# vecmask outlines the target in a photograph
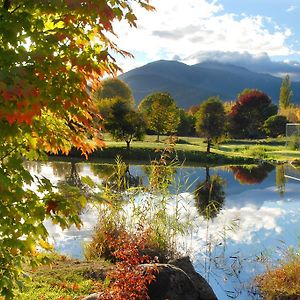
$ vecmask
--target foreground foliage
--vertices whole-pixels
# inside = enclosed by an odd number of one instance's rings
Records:
[[[114,74],[118,69],[114,59],[110,54],[112,50],[123,55],[128,54],[120,49],[107,37],[113,33],[113,22],[124,20],[134,27],[136,19],[131,7],[132,1],[121,0],[116,2],[111,0],[91,1],[74,0],[70,1],[17,1],[5,0],[1,2],[0,46],[0,181],[0,294],[8,299],[13,297],[13,288],[22,285],[23,264],[28,263],[34,266],[43,261],[36,254],[36,247],[51,248],[47,243],[47,232],[43,224],[45,219],[49,218],[64,228],[74,224],[79,227],[81,221],[77,214],[85,202],[86,194],[77,187],[67,186],[53,186],[46,178],[33,178],[23,166],[23,159],[42,159],[44,151],[55,153],[61,152],[67,154],[73,145],[86,156],[95,149],[103,146],[99,133],[99,117],[87,90],[87,83],[92,81],[94,90],[98,78],[106,73]],[[137,4],[149,9],[148,1],[136,0]]]

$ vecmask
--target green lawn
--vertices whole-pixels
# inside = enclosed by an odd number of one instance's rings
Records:
[[[83,297],[95,292],[99,291],[104,279],[106,270],[109,266],[107,262],[97,261],[84,262],[57,256],[52,265],[39,266],[37,269],[28,271],[28,280],[25,281],[24,288],[16,294],[16,299],[25,300],[48,300],[63,299],[67,300],[76,299],[82,299]]]
[[[295,161],[300,160],[300,150],[291,150],[286,147],[284,138],[279,138],[275,139],[251,140],[228,140],[218,145],[213,146],[211,150],[212,153],[232,158],[234,160],[237,158],[247,158],[262,159],[281,162],[290,161]],[[180,152],[186,153],[187,157],[192,153],[196,155],[206,151],[206,144],[204,138],[190,137],[178,137],[178,141],[175,149]],[[164,148],[165,144],[163,142],[167,140],[167,136],[161,136],[161,141],[158,143],[155,135],[147,135],[143,141],[134,141],[131,145],[133,152],[139,150],[149,152]],[[109,135],[105,135],[104,139],[107,146],[107,151],[125,148],[125,143],[113,141]]]

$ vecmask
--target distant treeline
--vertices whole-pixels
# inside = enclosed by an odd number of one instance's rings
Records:
[[[254,89],[246,89],[237,95],[236,100],[231,102],[223,102],[218,96],[214,96],[185,110],[178,107],[169,93],[157,92],[146,96],[136,108],[132,92],[126,83],[116,78],[107,79],[102,82],[100,87],[94,94],[94,99],[100,113],[103,117],[103,128],[117,140],[122,140],[126,142],[128,149],[132,140],[142,140],[145,133],[157,135],[157,141],[164,134],[175,134],[179,136],[198,136],[207,138],[208,142],[224,137],[239,138],[256,138],[275,137],[285,134],[286,122],[300,122],[300,107],[292,106],[291,99],[293,95],[288,75],[283,81],[280,93],[279,107],[272,103],[271,98],[262,91]]]

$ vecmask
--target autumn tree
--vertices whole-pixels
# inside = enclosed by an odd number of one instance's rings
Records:
[[[113,23],[124,19],[132,26],[136,26],[136,19],[132,7],[133,2],[147,9],[151,9],[147,0],[122,0],[118,1],[108,0],[88,1],[78,0],[56,1],[20,1],[5,0],[0,2],[0,46],[0,213],[0,294],[7,299],[13,298],[13,291],[18,281],[22,277],[24,262],[35,266],[40,262],[36,252],[37,247],[48,249],[47,237],[48,233],[43,224],[48,217],[64,228],[74,224],[79,227],[81,222],[77,212],[84,204],[84,194],[80,194],[80,189],[75,193],[75,187],[69,190],[68,197],[56,190],[47,178],[33,178],[23,165],[24,159],[42,159],[46,152],[67,154],[74,145],[86,156],[97,147],[102,147],[103,143],[99,138],[99,128],[97,120],[97,110],[87,90],[87,83],[92,82],[92,90],[96,89],[97,79],[106,74],[115,74],[119,69],[111,53],[126,55],[110,38],[113,32]]]
[[[179,111],[177,107],[174,99],[168,93],[164,93],[158,92],[159,93],[154,93],[148,96],[142,100],[138,107],[139,111],[143,114],[146,122],[147,128],[157,133],[157,142],[161,134],[175,133],[178,125],[180,121]]]
[[[226,117],[222,101],[217,97],[212,97],[200,104],[200,108],[196,114],[196,126],[195,124],[196,131],[199,135],[205,137],[207,142],[207,152],[210,152],[211,145],[213,140],[219,138],[224,134]]]
[[[264,122],[271,116],[277,114],[277,106],[273,104],[269,96],[261,91],[255,90],[247,91],[247,93],[243,93],[238,97],[234,106],[233,106],[229,115],[230,123],[230,132],[234,138],[258,138],[264,136],[263,126]]]
[[[288,108],[291,104],[291,100],[293,96],[293,92],[291,88],[291,83],[289,75],[286,75],[282,82],[282,84],[280,90],[280,94],[279,105],[280,109],[284,109]]]

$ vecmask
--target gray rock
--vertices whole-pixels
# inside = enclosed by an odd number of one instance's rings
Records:
[[[156,277],[156,281],[152,282],[149,287],[149,295],[152,300],[161,300],[165,299],[174,300],[218,300],[212,289],[203,277],[196,272],[188,256],[179,259],[173,260],[166,264],[156,264],[159,272]],[[147,265],[147,267],[151,267],[151,265]]]
[[[187,274],[193,283],[198,292],[199,296],[198,300],[216,300],[217,298],[212,289],[205,279],[199,274],[196,272],[188,256],[184,257],[181,257],[181,258],[170,261],[169,260],[169,264],[173,265],[182,270]]]
[[[97,300],[102,299],[100,297],[100,293],[96,293],[92,294],[82,299],[85,300]]]
[[[197,300],[199,299],[197,290],[190,279],[184,271],[174,266],[167,264],[156,264],[159,272],[156,276],[156,280],[151,283],[149,287],[149,295],[151,300],[162,300],[166,299],[173,300]],[[149,265],[145,267],[152,267]]]

